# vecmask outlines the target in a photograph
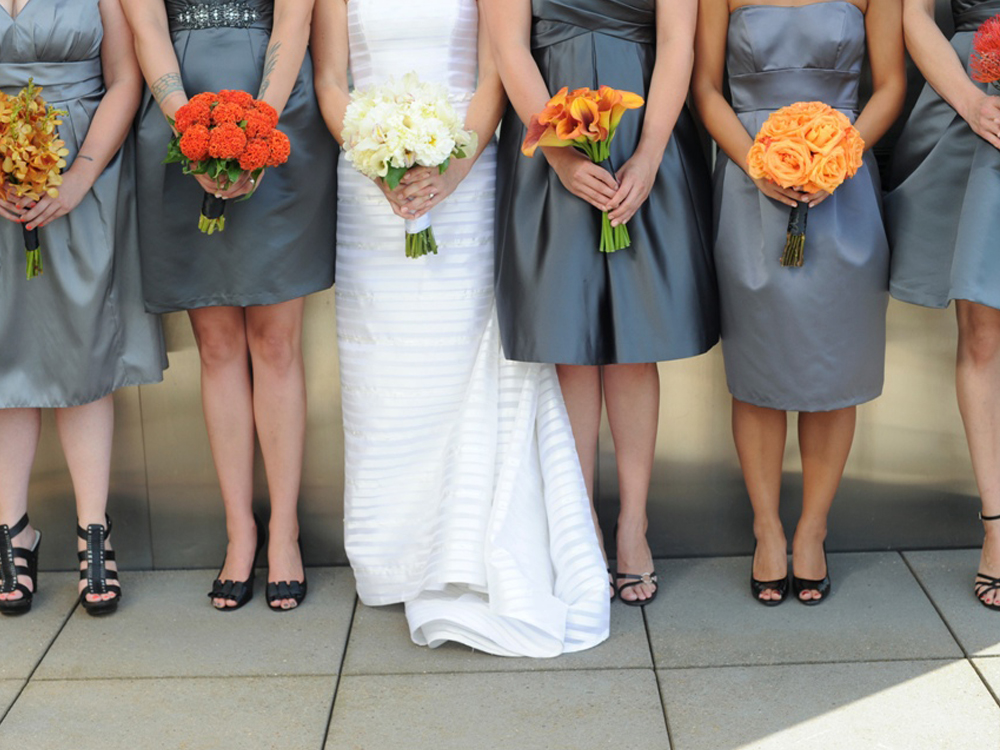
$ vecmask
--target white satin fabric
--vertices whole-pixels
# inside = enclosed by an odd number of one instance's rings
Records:
[[[440,254],[412,260],[404,256],[404,222],[393,214],[378,188],[341,159],[339,170],[337,284],[336,295],[346,449],[346,546],[363,603],[370,605],[404,602],[413,641],[433,647],[450,640],[499,655],[545,657],[592,647],[608,637],[608,585],[570,427],[553,366],[508,362],[501,353],[493,296],[495,146],[491,143],[460,187],[432,213]],[[467,108],[476,82],[478,17],[476,0],[349,0],[350,64],[355,86],[366,86],[413,70],[423,79],[445,83],[462,112]]]

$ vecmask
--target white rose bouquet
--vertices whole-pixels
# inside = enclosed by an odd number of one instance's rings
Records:
[[[417,166],[437,167],[440,173],[446,172],[452,158],[463,158],[476,151],[478,139],[475,132],[466,130],[449,100],[447,89],[441,85],[420,81],[416,73],[409,73],[399,80],[391,78],[382,85],[354,90],[345,114],[343,133],[345,157],[358,171],[372,179],[382,179],[390,189],[395,189],[408,170]],[[406,257],[415,258],[437,251],[429,212],[417,220],[406,220]]]

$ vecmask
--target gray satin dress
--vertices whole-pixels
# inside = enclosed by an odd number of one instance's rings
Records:
[[[136,227],[132,140],[127,141],[77,207],[39,230],[44,274],[27,281],[21,226],[0,218],[0,408],[76,406],[92,402],[121,387],[161,381],[166,362],[158,318],[143,311]],[[68,111],[58,131],[69,152],[67,169],[73,164],[104,93],[100,52],[104,32],[97,0],[31,0],[15,19],[0,8],[0,90],[15,95],[32,79],[44,88],[42,95],[51,106]]]
[[[225,231],[208,236],[199,232],[198,223],[204,191],[192,177],[184,175],[179,164],[162,164],[171,133],[160,108],[147,90],[141,106],[138,124],[138,178],[143,284],[147,309],[158,312],[213,306],[247,306],[280,303],[332,286],[335,263],[336,180],[337,146],[321,117],[314,92],[311,58],[308,53],[278,126],[290,138],[292,150],[288,163],[267,170],[259,187],[249,201],[227,201]],[[235,89],[258,95],[273,16],[273,0],[165,0],[171,32],[186,94]]]
[[[668,143],[655,184],[645,204],[628,223],[632,246],[612,254],[599,253],[601,215],[594,207],[568,192],[540,153],[529,159],[519,152],[526,130],[512,108],[505,116],[499,144],[496,282],[498,315],[505,356],[520,361],[589,365],[652,362],[689,357],[706,351],[718,341],[718,299],[710,246],[711,187],[709,173],[690,113],[684,107]],[[607,85],[647,96],[655,55],[655,0],[533,0],[532,52],[550,91]],[[616,171],[631,157],[640,139],[645,109],[626,112],[611,145],[611,168]]]
[[[976,135],[959,114],[926,84],[902,132],[894,153],[890,178],[893,188],[885,197],[886,221],[892,248],[891,295],[901,300],[931,307],[945,308],[952,299],[965,299],[1000,309],[1000,254],[997,250],[997,212],[1000,205],[1000,152]],[[952,7],[956,31],[950,42],[968,70],[973,35],[981,23],[1000,12],[1000,0],[980,2],[953,0]]]
[[[880,210],[877,171],[869,155],[853,179],[846,180],[827,200],[809,211],[804,264],[801,268],[781,267],[779,260],[785,241],[790,208],[763,195],[741,168],[721,154],[715,176],[716,233],[715,254],[721,295],[723,352],[729,388],[736,399],[763,407],[799,411],[828,411],[868,401],[880,395],[883,383],[889,252]],[[754,5],[741,7],[730,13],[727,66],[733,108],[752,137],[772,111],[797,101],[821,100],[855,119],[858,107],[858,83],[866,47],[864,14],[846,0],[836,0],[797,7]]]

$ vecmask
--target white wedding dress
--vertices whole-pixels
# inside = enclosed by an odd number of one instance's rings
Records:
[[[379,189],[341,158],[339,172],[336,304],[346,450],[346,546],[362,601],[369,606],[404,602],[412,638],[417,644],[435,646],[450,640],[499,655],[547,657],[591,647],[607,638],[609,626],[608,579],[596,537],[569,423],[553,366],[510,362],[502,356],[494,309],[493,258],[496,145],[491,143],[458,189],[432,213],[439,254],[415,260],[404,257],[404,222],[393,214]],[[362,87],[414,71],[423,79],[445,84],[463,115],[476,85],[478,17],[477,0],[348,0],[350,64],[354,85]]]

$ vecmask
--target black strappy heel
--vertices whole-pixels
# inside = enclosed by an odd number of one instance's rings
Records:
[[[615,580],[625,579],[631,582],[616,586],[616,593],[618,598],[626,605],[643,607],[653,602],[659,592],[658,578],[655,570],[649,573],[638,574],[624,573],[616,573]],[[622,591],[628,588],[640,585],[640,584],[653,585],[657,587],[649,598],[642,600],[638,599],[630,600],[621,596]]]
[[[260,520],[257,515],[253,513],[257,536],[256,549],[249,577],[245,581],[223,580],[216,578],[213,583],[212,589],[207,596],[212,599],[220,599],[237,602],[234,606],[213,607],[218,611],[223,612],[238,610],[250,601],[253,596],[257,559],[265,542],[265,532]],[[222,567],[226,564],[224,559]]]
[[[266,597],[269,609],[276,612],[292,611],[300,606],[306,597],[308,588],[303,560],[303,581],[291,581],[267,582]],[[293,599],[296,603],[296,607],[284,609],[274,604],[286,599]],[[302,559],[301,540],[298,544],[300,559]]]
[[[993,610],[1000,611],[1000,597],[995,598],[994,603],[988,603],[982,598],[987,594],[991,592],[1000,592],[1000,578],[993,577],[977,571],[974,583],[974,593],[981,604],[989,609]],[[984,516],[980,511],[979,515],[980,521],[989,521],[1000,520],[1000,514],[991,516]]]
[[[31,549],[13,546],[12,539],[24,531],[29,522],[27,513],[11,528],[6,525],[0,525],[0,592],[7,593],[21,592],[22,597],[18,599],[0,601],[0,614],[9,615],[18,615],[27,613],[31,608],[34,594],[37,590],[38,553],[40,546],[41,532],[36,530],[35,542]],[[18,581],[18,575],[29,576],[32,585],[31,589]],[[16,565],[16,557],[25,560],[26,565]]]
[[[80,569],[80,580],[87,580],[87,585],[80,594],[80,602],[88,614],[95,616],[115,613],[122,596],[117,570],[109,571],[106,565],[107,561],[116,561],[115,551],[105,550],[105,543],[110,536],[112,529],[112,523],[110,517],[106,515],[106,526],[98,524],[91,524],[84,528],[77,526],[77,535],[86,542],[85,550],[78,552],[78,561],[87,563],[85,567]],[[91,601],[87,599],[87,595],[99,595],[109,593],[115,594],[114,599]],[[109,572],[115,584],[108,584]]]
[[[757,547],[756,541],[751,561],[751,571],[750,584],[753,597],[762,605],[771,607],[779,605],[784,602],[787,597],[789,582],[787,573],[783,578],[770,581],[761,581],[754,578],[753,571]],[[777,599],[772,598],[766,600],[761,598],[761,594],[768,589],[775,591],[781,596]]]
[[[815,606],[827,600],[829,596],[831,588],[831,581],[829,573],[829,567],[824,542],[823,546],[824,562],[827,572],[823,579],[817,580],[805,579],[797,577],[793,574],[792,581],[792,591],[796,599],[802,604],[809,606]],[[801,593],[808,590],[816,590],[820,595],[819,599],[812,598],[805,600],[800,597]]]

